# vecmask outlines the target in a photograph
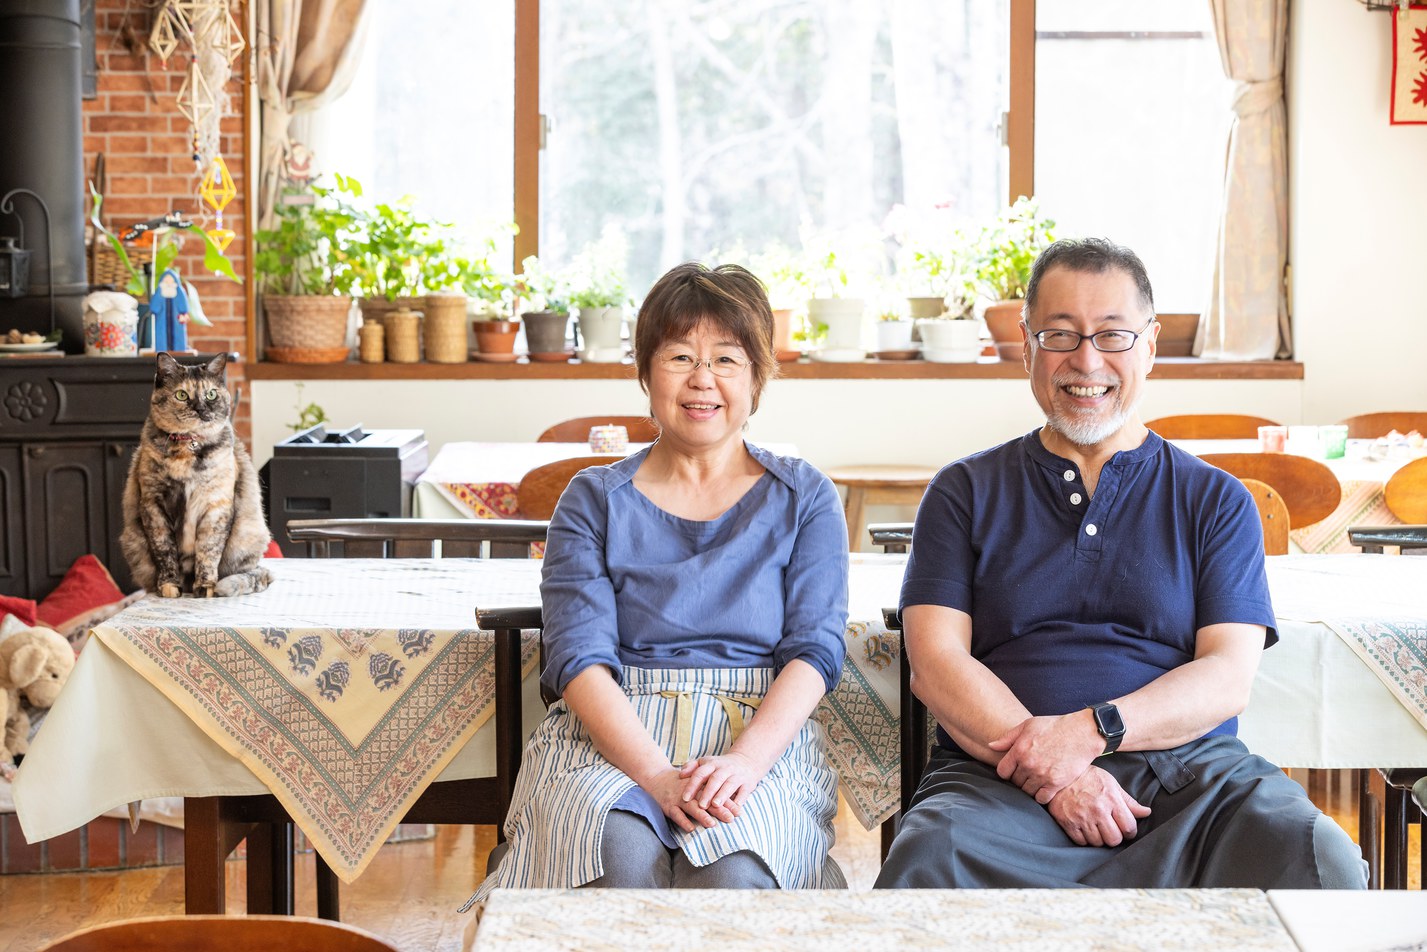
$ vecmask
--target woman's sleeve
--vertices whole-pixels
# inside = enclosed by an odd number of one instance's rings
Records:
[[[588,471],[577,474],[561,497],[550,522],[543,565],[541,589],[546,663],[540,681],[547,689],[561,695],[567,683],[593,664],[605,664],[617,682],[621,679],[616,608],[613,585],[607,571],[605,554],[608,501],[601,477]]]
[[[843,509],[836,488],[826,476],[810,467],[799,474],[799,491],[795,514],[795,536],[791,557],[785,573],[785,616],[783,636],[774,651],[775,675],[791,660],[802,659],[822,675],[827,691],[832,691],[840,678],[844,656],[848,598],[848,543]]]

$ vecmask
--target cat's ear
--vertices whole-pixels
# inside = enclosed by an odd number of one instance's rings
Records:
[[[206,369],[209,374],[215,376],[223,376],[229,355],[225,352],[220,352],[206,365]]]
[[[157,364],[156,385],[161,383],[165,379],[179,374],[181,367],[175,358],[165,351],[157,354]]]

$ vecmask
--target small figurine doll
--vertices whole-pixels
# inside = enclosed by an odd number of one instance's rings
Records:
[[[160,276],[150,302],[150,308],[153,324],[153,349],[159,352],[182,352],[188,350],[187,329],[189,318],[189,304],[183,283],[175,269],[170,268],[165,270]]]

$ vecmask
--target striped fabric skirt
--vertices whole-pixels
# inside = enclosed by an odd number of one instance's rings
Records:
[[[526,745],[505,832],[510,846],[497,868],[483,881],[474,898],[481,901],[494,888],[575,888],[602,876],[601,842],[606,815],[635,782],[599,754],[583,724],[559,700],[551,708]],[[696,867],[736,852],[750,850],[768,866],[781,888],[819,888],[824,886],[824,865],[829,866],[829,886],[846,885],[827,856],[834,839],[837,776],[827,760],[821,726],[811,717],[745,803],[737,820],[688,833],[673,828],[677,844]],[[676,765],[697,757],[725,752],[772,684],[772,669],[649,669],[624,667],[622,689],[649,733]]]

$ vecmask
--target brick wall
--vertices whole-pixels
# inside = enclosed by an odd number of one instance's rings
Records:
[[[107,181],[103,220],[111,232],[176,209],[206,228],[213,225],[207,205],[197,196],[202,177],[192,158],[191,127],[176,107],[176,98],[184,79],[187,57],[184,46],[164,65],[145,45],[152,22],[151,6],[124,0],[96,0],[97,99],[83,101],[85,175],[93,178],[97,155],[104,153]],[[205,352],[234,351],[247,355],[246,288],[212,274],[202,267],[202,247],[189,237],[177,262],[182,275],[194,284],[213,328],[190,325],[190,345]],[[227,84],[228,106],[222,121],[221,150],[237,188],[237,196],[224,211],[224,225],[238,235],[226,251],[240,277],[248,271],[244,248],[248,192],[244,160],[242,76],[247,66],[246,54],[235,63],[235,77]],[[246,399],[235,422],[241,438],[252,440]],[[242,364],[229,367],[230,386],[242,387],[244,368]],[[244,24],[241,9],[235,17]]]

